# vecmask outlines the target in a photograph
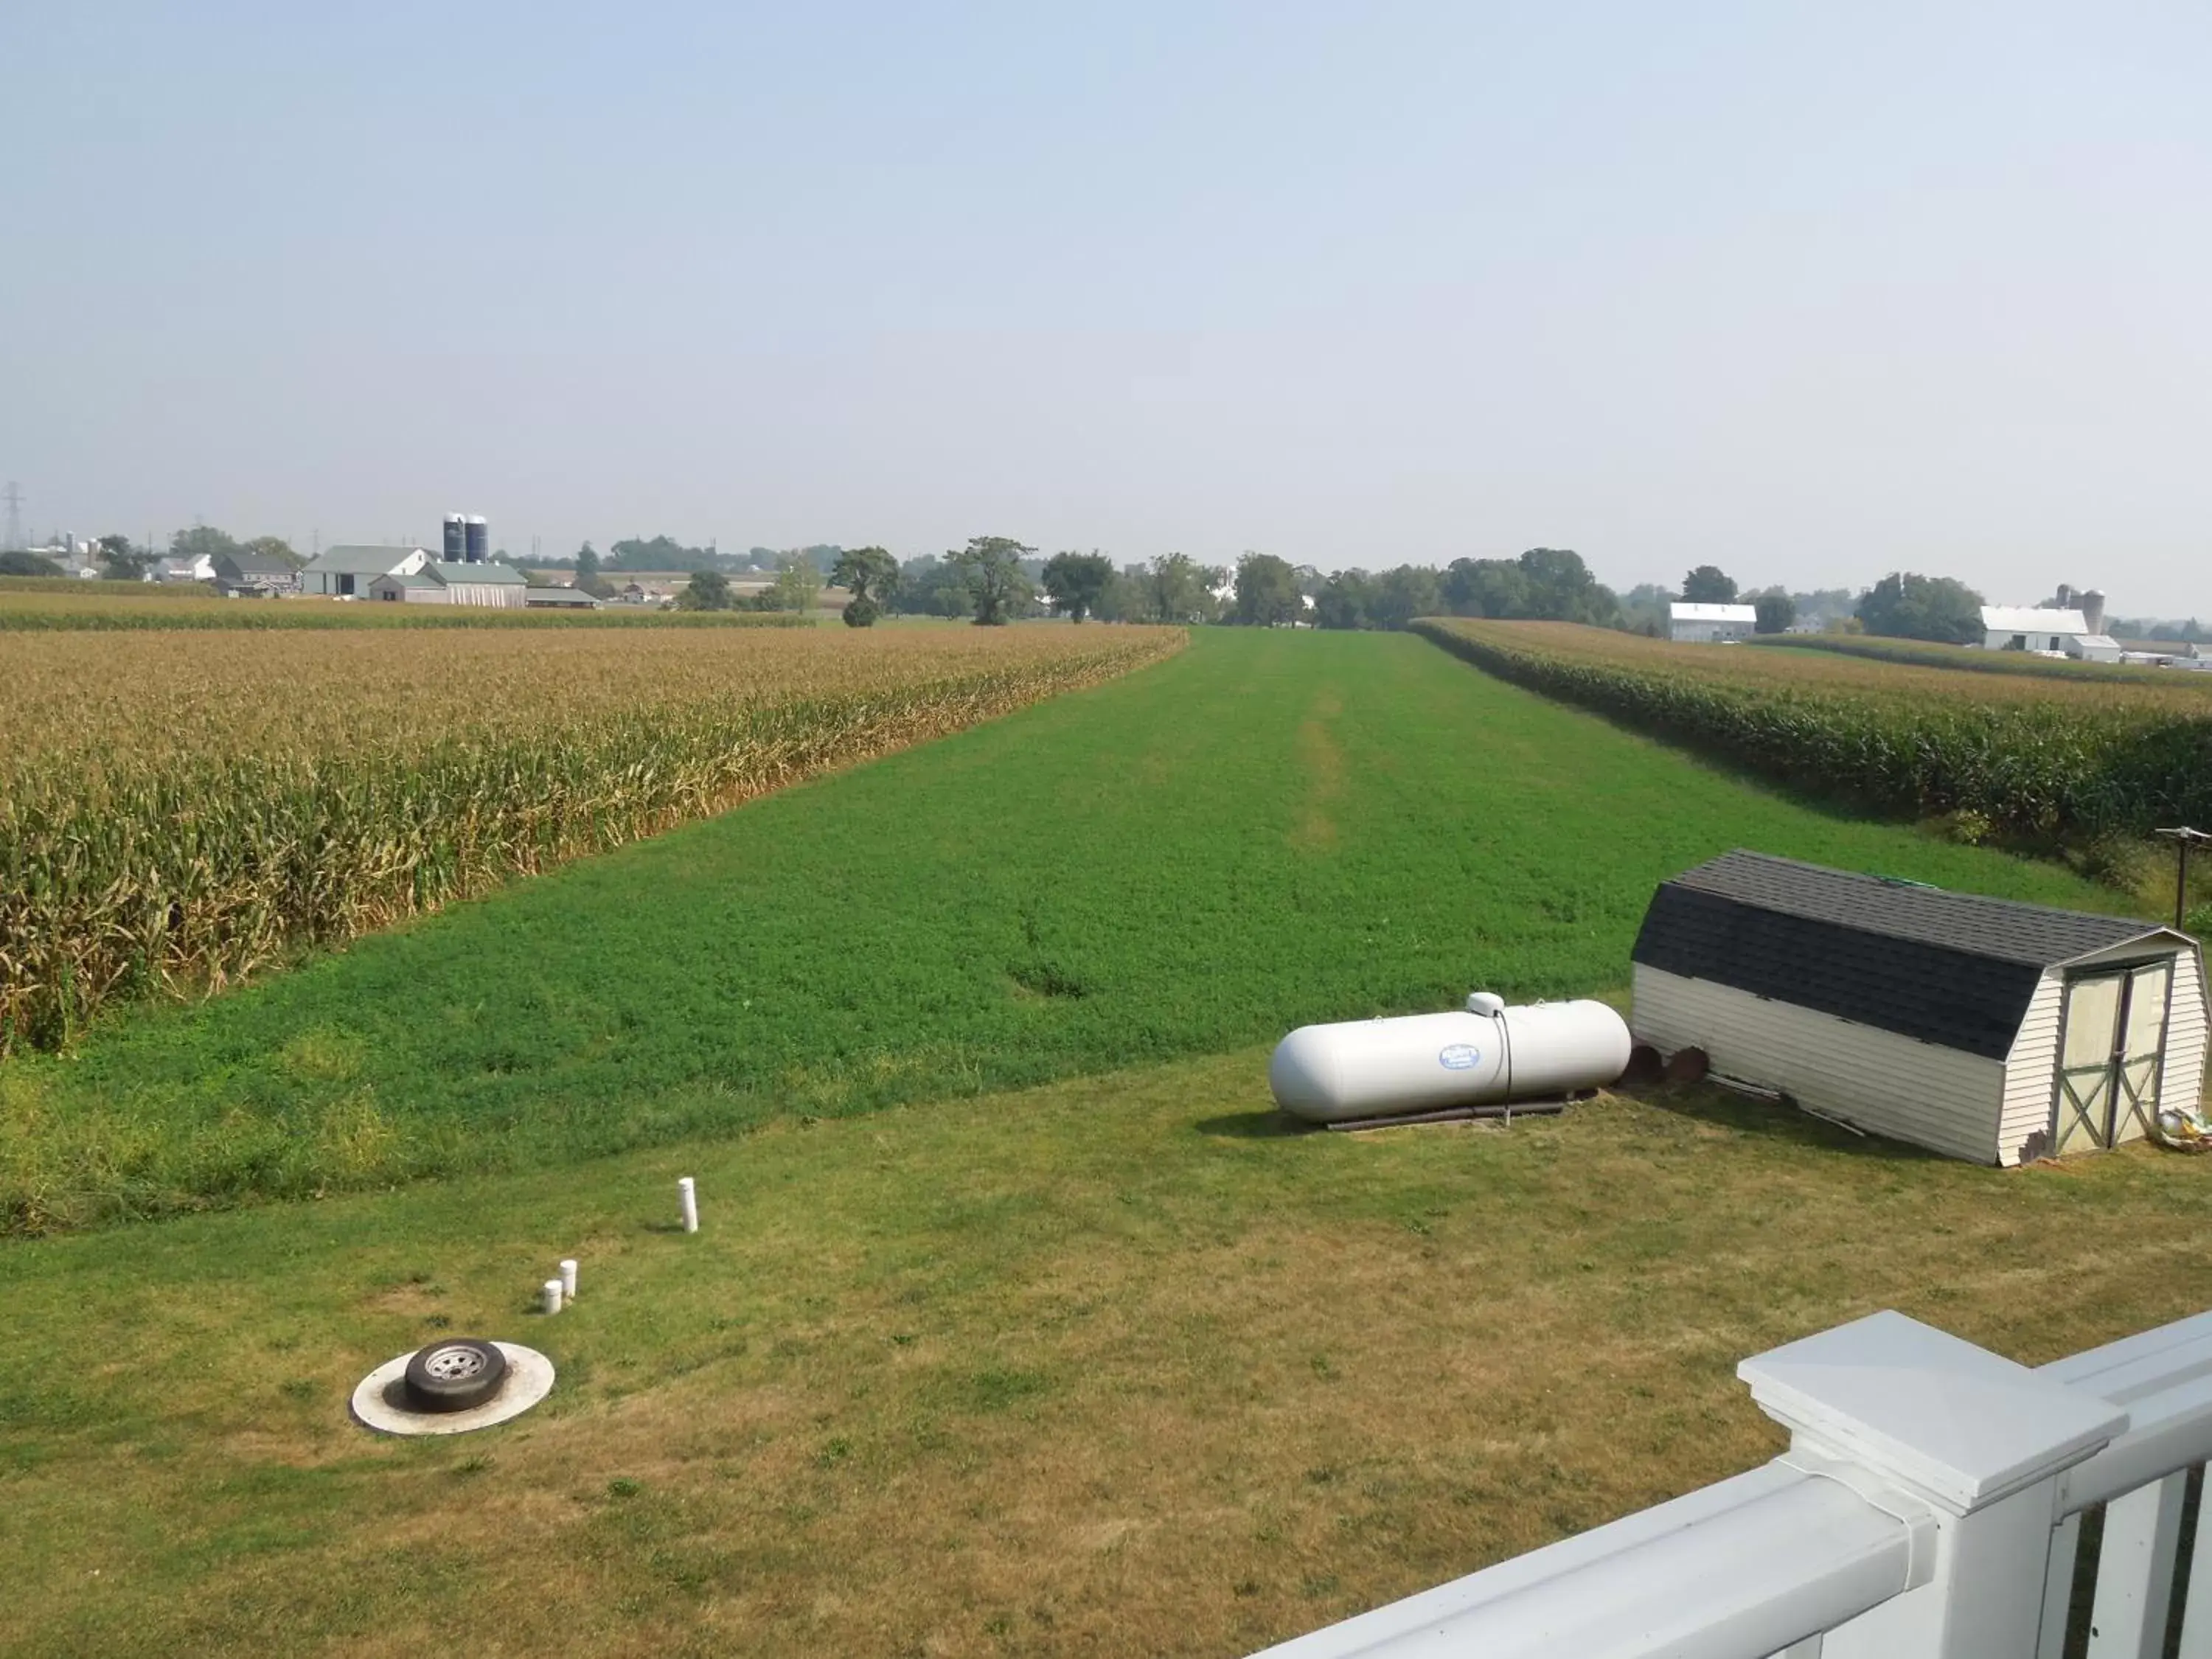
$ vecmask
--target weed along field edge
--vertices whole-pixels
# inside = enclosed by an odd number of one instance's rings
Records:
[[[2060,869],[1799,804],[1480,674],[1413,636],[1212,630],[1155,667],[801,787],[398,928],[200,1006],[129,1011],[91,1032],[65,1060],[20,1055],[0,1068],[0,1216],[17,1233],[484,1170],[550,1164],[795,1116],[831,1116],[1021,1086],[1268,1041],[1294,1024],[1455,1006],[1477,983],[1517,999],[1578,994],[1626,982],[1628,945],[1656,883],[1734,846],[2080,908],[2113,908],[2122,901]]]

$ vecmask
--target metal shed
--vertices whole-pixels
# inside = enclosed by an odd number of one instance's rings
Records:
[[[1657,889],[1633,950],[1633,1036],[1665,1054],[1701,1048],[1716,1074],[1781,1091],[1810,1109],[1869,1131],[1977,1162],[2009,1165],[2046,1154],[2108,1146],[2145,1134],[2162,1103],[2195,1109],[2203,1090],[2209,1020],[2202,951],[2189,935],[2156,925],[1968,895],[1739,850],[1683,873]]]

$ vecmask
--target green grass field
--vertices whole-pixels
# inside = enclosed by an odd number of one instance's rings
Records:
[[[1158,667],[514,887],[196,1007],[119,1014],[64,1060],[24,1057],[0,1068],[0,1212],[82,1224],[262,1196],[296,1196],[459,1171],[538,1166],[795,1115],[829,1116],[1007,1088],[1263,1042],[1302,1021],[1451,1005],[1478,983],[1522,998],[1619,986],[1640,915],[1660,879],[1735,845],[2057,904],[2109,908],[2120,901],[2058,869],[1804,806],[1486,677],[1417,637],[1202,630],[1188,652]]]
[[[2212,1227],[2212,1170],[2144,1148],[2012,1172],[1965,1166],[1711,1091],[1601,1100],[1562,1118],[1348,1135],[1279,1132],[1260,1048],[1007,1096],[934,1103],[549,1170],[203,1217],[0,1248],[0,1651],[28,1655],[422,1652],[811,1656],[1235,1655],[1752,1466],[1781,1446],[1732,1373],[1741,1357],[1887,1305],[2033,1363],[2198,1310],[2212,1300],[2212,1263],[2179,1242]],[[550,1401],[513,1425],[444,1442],[377,1440],[347,1421],[349,1389],[370,1368],[445,1331],[538,1345],[561,1370]],[[526,1312],[533,1286],[568,1255],[582,1261],[580,1302],[554,1321]],[[677,1174],[698,1177],[705,1227],[695,1238],[669,1231]]]

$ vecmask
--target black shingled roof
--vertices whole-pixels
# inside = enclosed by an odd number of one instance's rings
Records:
[[[1656,892],[1632,953],[1633,961],[1678,975],[1706,980],[1949,1048],[2001,1060],[2008,1054],[2044,968],[2166,932],[2154,925],[1958,893],[1739,850],[1675,877]]]

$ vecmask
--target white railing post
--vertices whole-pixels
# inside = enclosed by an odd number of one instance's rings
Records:
[[[2063,1659],[2068,1619],[2071,1606],[2080,1531],[2080,1516],[2069,1514],[2052,1533],[2048,1555],[2040,1635],[2036,1650],[2036,1659]]]
[[[2190,1572],[2191,1593],[2185,1613],[2177,1659],[2212,1659],[2212,1503],[2204,1494],[2212,1489],[2212,1468],[2208,1468],[2200,1481],[2196,1530]]]
[[[2107,1502],[2087,1650],[2088,1659],[2160,1659],[2163,1648],[2178,1551],[2187,1477],[2185,1471],[2166,1477]]]
[[[1900,1315],[1885,1311],[1744,1361],[1738,1369],[1759,1406],[1793,1433],[1785,1462],[1847,1485],[1895,1487],[1925,1504],[1936,1517],[1935,1556],[1923,1583],[1826,1634],[1821,1659],[2014,1659],[2037,1652],[2063,1472],[2097,1453],[2129,1424],[2129,1412]]]

